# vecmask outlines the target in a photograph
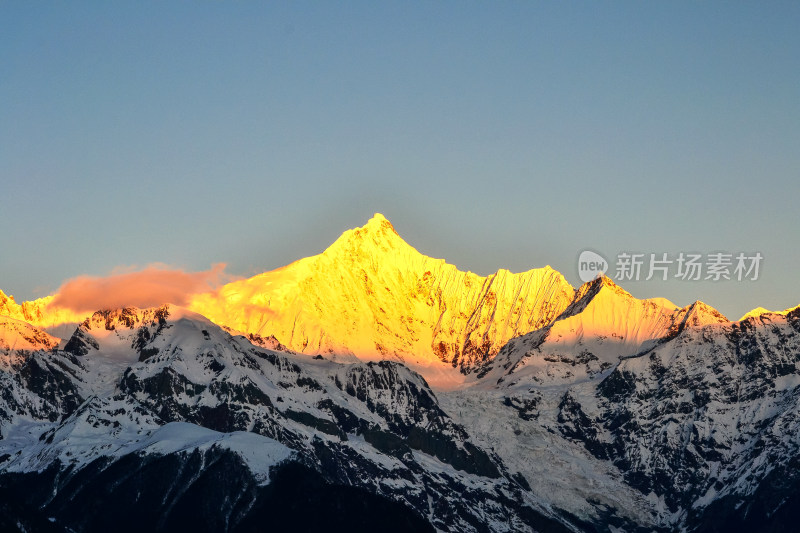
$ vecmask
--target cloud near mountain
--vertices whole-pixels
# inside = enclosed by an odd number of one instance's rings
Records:
[[[106,277],[79,276],[67,281],[61,286],[48,306],[58,308],[67,308],[77,312],[87,312],[99,309],[112,309],[130,306],[139,307],[150,307],[170,303],[184,306],[192,295],[211,290],[232,279],[224,273],[226,263],[216,263],[208,271],[192,272],[167,268],[162,265],[150,265],[142,270],[111,275]]]

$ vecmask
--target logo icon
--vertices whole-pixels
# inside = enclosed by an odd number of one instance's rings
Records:
[[[608,262],[599,254],[590,250],[585,250],[580,253],[578,260],[578,275],[582,282],[589,282],[604,274],[608,269]]]

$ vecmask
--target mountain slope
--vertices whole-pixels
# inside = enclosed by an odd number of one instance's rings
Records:
[[[29,323],[43,329],[56,329],[60,326],[66,324],[70,325],[80,322],[87,317],[85,313],[78,313],[66,308],[56,307],[51,305],[54,296],[48,296],[19,304],[15,300],[13,296],[7,295],[0,289],[0,316],[5,316]]]
[[[740,322],[684,329],[678,336],[638,357],[626,359],[592,393],[578,390],[562,399],[560,412],[561,432],[582,442],[594,455],[614,462],[625,475],[629,483],[654,500],[665,523],[679,522],[701,529],[715,527],[706,513],[726,518],[735,525],[734,515],[758,523],[768,521],[800,485],[800,481],[792,473],[800,453],[797,437],[800,425],[800,315],[796,312],[785,315],[765,315]],[[755,494],[772,491],[771,499],[751,508]],[[776,476],[784,480],[776,485]]]
[[[796,310],[798,306],[788,308],[782,311],[771,311],[762,307],[757,307],[749,311],[742,316],[738,321],[743,321],[749,318],[754,317],[758,317],[764,314],[769,314],[786,315],[792,311]]]
[[[615,323],[614,335],[602,339],[591,334],[592,315],[585,317],[569,342],[549,337],[559,324],[581,316],[591,307],[591,302],[574,314],[571,308],[551,326],[510,342],[486,368],[472,388],[443,395],[443,403],[483,446],[496,450],[511,471],[518,470],[554,511],[571,517],[589,531],[599,523],[628,530],[745,531],[783,531],[797,519],[796,502],[800,501],[800,478],[796,474],[800,454],[800,309],[783,314],[767,313],[734,323],[700,303],[671,312],[640,313],[650,305],[632,302],[628,308],[637,319],[629,325],[614,319],[610,308],[605,323]],[[635,325],[649,330],[657,323],[666,334],[657,339],[627,345],[621,335]],[[580,291],[587,294],[614,288],[598,280]],[[608,356],[606,369],[591,367],[602,360],[603,349]],[[520,457],[520,452],[543,459],[535,464]],[[628,298],[621,289],[608,294]]]
[[[128,500],[141,495],[129,519],[132,528],[163,529],[202,516],[198,530],[251,531],[271,513],[289,525],[312,509],[281,500],[278,493],[309,494],[289,481],[294,478],[315,487],[309,496],[339,529],[354,527],[354,515],[375,527],[382,515],[416,530],[432,527],[441,531],[709,531],[781,528],[796,518],[793,502],[800,502],[800,440],[800,311],[765,313],[734,323],[700,301],[681,309],[662,299],[638,300],[605,277],[583,285],[560,314],[544,326],[511,341],[472,373],[464,390],[435,393],[420,375],[393,361],[339,363],[329,358],[275,351],[283,347],[273,338],[234,336],[196,312],[171,306],[95,312],[61,343],[29,324],[8,318],[0,320],[3,359],[0,372],[0,493],[7,496],[2,508],[22,524],[33,524],[43,512],[55,519],[52,526],[87,532],[107,529],[114,515],[98,509],[95,521],[73,511],[97,501],[114,508],[112,495]],[[351,493],[364,507],[336,497]],[[209,494],[227,503],[221,506],[204,499]]]
[[[479,380],[482,387],[489,387],[504,382],[508,384],[520,383],[524,388],[532,381],[543,385],[568,384],[598,378],[612,369],[620,360],[644,351],[672,337],[686,327],[729,322],[726,318],[714,309],[699,301],[681,309],[665,299],[638,300],[605,276],[580,286],[573,303],[549,325],[509,341],[493,360],[487,360],[472,381]]]
[[[475,445],[466,430],[452,421],[422,377],[399,364],[386,361],[343,365],[329,360],[272,351],[251,344],[245,337],[231,335],[197,313],[171,306],[152,309],[124,309],[98,312],[81,324],[62,349],[19,351],[12,365],[0,369],[0,491],[10,493],[21,520],[46,512],[63,528],[78,531],[104,531],[114,512],[75,513],[76,506],[115,505],[114,494],[129,507],[118,510],[140,528],[167,530],[196,509],[205,525],[199,530],[256,531],[266,509],[274,509],[282,491],[298,494],[302,486],[290,483],[293,476],[308,483],[303,497],[334,513],[326,521],[341,525],[377,524],[383,514],[416,530],[434,527],[440,531],[523,531],[540,524],[563,531],[562,520],[544,510],[494,454]],[[308,517],[290,515],[288,506],[276,517],[279,523],[303,523]],[[313,512],[302,503],[293,505],[297,513]],[[216,495],[223,504],[211,504],[207,495]],[[350,494],[356,501],[340,500],[342,494]]]
[[[25,350],[38,350],[42,349],[46,350],[54,348],[58,345],[60,340],[42,331],[30,324],[26,322],[5,316],[0,316],[0,352],[10,356],[14,351]]]
[[[293,350],[310,354],[353,354],[362,360],[393,359],[415,365],[435,365],[441,362],[466,369],[491,357],[510,339],[548,324],[572,301],[574,290],[559,273],[547,267],[517,274],[503,270],[486,277],[462,271],[442,260],[425,257],[405,242],[382,215],[376,214],[364,227],[347,231],[322,254],[300,260],[280,269],[226,285],[217,292],[198,296],[188,306],[217,323],[242,332],[273,336]]]

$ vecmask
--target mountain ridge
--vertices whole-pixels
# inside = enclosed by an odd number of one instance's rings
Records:
[[[228,284],[217,291],[196,296],[188,307],[234,330],[262,335],[269,334],[293,350],[310,354],[351,354],[366,360],[391,358],[411,364],[467,369],[493,355],[512,337],[550,323],[573,298],[574,290],[561,274],[548,267],[515,274],[503,269],[484,277],[459,270],[445,261],[424,256],[402,239],[384,216],[377,214],[362,227],[346,231],[321,254],[302,259],[279,269]]]
[[[151,465],[169,472],[191,472],[186,484],[218,463],[234,468],[246,486],[271,485],[286,461],[323,474],[323,484],[342,483],[400,503],[441,530],[526,531],[551,528],[578,531],[622,529],[632,531],[712,531],[715,515],[752,524],[793,515],[783,502],[800,480],[789,473],[800,453],[794,438],[800,394],[800,311],[757,316],[731,323],[699,302],[679,309],[663,300],[638,300],[609,280],[600,279],[582,288],[573,309],[549,326],[510,341],[488,365],[504,372],[479,376],[481,386],[434,393],[422,376],[393,361],[345,363],[260,348],[192,311],[174,306],[98,311],[79,325],[60,350],[46,345],[19,350],[0,348],[18,355],[0,370],[0,488],[31,486],[50,493],[52,483],[44,472],[80,472],[54,478],[80,481],[57,488],[68,500],[84,491],[94,494],[122,472],[131,469],[144,479],[151,479]],[[36,504],[76,530],[94,531],[71,514],[67,505],[38,500]],[[644,335],[625,345],[631,320],[665,328],[666,336]],[[446,516],[418,493],[420,485],[446,499],[452,508]],[[592,315],[608,311],[614,331],[593,329]],[[596,347],[609,344],[636,353],[610,358]],[[574,329],[582,336],[567,343],[549,337]],[[764,507],[742,512],[737,502],[754,498]],[[527,372],[536,358],[547,363],[546,373]],[[711,313],[712,322],[694,324],[691,316]],[[250,515],[223,515],[235,525]],[[771,481],[782,474],[788,484],[785,489]],[[1,323],[13,331],[19,320]],[[746,483],[736,472],[747,471]]]
[[[382,213],[377,213],[361,227],[347,230],[320,254],[303,258],[280,268],[226,284],[216,290],[194,295],[184,306],[225,327],[253,338],[274,339],[274,345],[309,355],[321,354],[343,361],[395,359],[419,370],[439,388],[461,387],[467,375],[491,361],[510,340],[555,325],[587,308],[599,307],[598,319],[610,320],[611,314],[601,318],[602,308],[595,300],[597,295],[614,294],[656,309],[679,309],[665,299],[637,300],[605,276],[574,289],[560,273],[547,266],[519,273],[501,269],[485,277],[459,269],[443,260],[425,256],[404,240]],[[68,337],[74,325],[83,322],[87,315],[52,306],[52,296],[20,304],[0,292],[0,313],[42,327],[57,337]],[[727,319],[701,301],[685,308],[685,319],[696,325]],[[648,341],[669,334],[669,328],[651,327],[648,332],[641,328],[634,336],[649,335]],[[624,319],[632,325],[635,316]]]
[[[0,493],[11,493],[13,502],[53,517],[59,531],[104,531],[91,512],[74,513],[69,501],[99,500],[112,504],[104,494],[109,490],[137,511],[133,521],[163,531],[165,520],[174,518],[171,501],[182,501],[208,516],[209,524],[199,530],[234,531],[256,519],[260,487],[280,487],[280,473],[287,468],[304,470],[314,480],[301,491],[306,498],[327,500],[338,491],[352,496],[332,506],[320,506],[340,528],[350,522],[358,530],[358,502],[365,498],[379,508],[391,501],[398,515],[416,524],[414,530],[465,531],[524,531],[539,521],[566,530],[560,521],[543,511],[496,455],[473,444],[467,430],[453,423],[422,376],[397,363],[388,361],[346,364],[261,348],[244,337],[231,334],[196,313],[173,306],[98,311],[78,327],[62,349],[26,351],[10,367],[0,367]],[[303,523],[290,507],[277,515],[283,520]],[[208,491],[232,505],[207,502]],[[264,503],[281,501],[270,492]],[[200,482],[213,474],[214,484]]]

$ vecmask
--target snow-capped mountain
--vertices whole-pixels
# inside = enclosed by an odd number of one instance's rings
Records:
[[[310,484],[312,501],[340,491],[351,496],[328,506],[330,524],[352,522],[353,529],[362,530],[392,516],[396,530],[485,531],[520,531],[541,523],[561,527],[527,492],[524,481],[514,477],[495,454],[473,444],[466,430],[452,421],[422,377],[394,362],[344,364],[261,348],[188,310],[167,306],[155,309],[126,309],[98,312],[81,324],[61,348],[14,352],[20,355],[0,371],[3,390],[0,403],[0,490],[9,493],[21,525],[43,513],[58,527],[82,531],[102,531],[114,514],[125,513],[130,526],[164,528],[185,518],[197,504],[206,520],[200,530],[249,531],[268,508],[275,523],[305,523],[313,514],[303,501],[280,511],[272,496],[279,488],[302,493],[293,475]],[[108,505],[130,493],[138,495],[124,512],[75,513],[75,505],[96,499]],[[224,495],[225,505],[205,499],[215,495]]]
[[[749,311],[742,316],[738,321],[743,321],[749,318],[754,317],[758,317],[765,314],[773,314],[786,315],[790,312],[796,308],[788,308],[782,311],[771,311],[765,308],[759,306]]]
[[[466,369],[491,357],[510,339],[548,324],[573,300],[574,290],[561,274],[548,267],[517,274],[502,270],[486,277],[462,271],[440,259],[427,258],[405,242],[382,215],[376,214],[365,226],[346,232],[320,255],[302,259],[283,268],[226,285],[216,292],[197,296],[188,306],[217,323],[241,332],[274,336],[291,350],[311,354],[353,354],[363,360],[390,359],[407,363],[435,378],[441,363]]]
[[[509,381],[526,385],[533,382],[545,385],[573,383],[588,379],[594,379],[615,366],[622,359],[642,352],[672,337],[687,327],[729,322],[719,311],[699,301],[681,309],[665,299],[638,300],[606,277],[601,277],[580,287],[573,302],[550,324],[529,334],[518,337],[507,343],[496,357],[486,361],[477,374],[483,384]]]
[[[548,500],[552,509],[583,522],[583,528],[612,528],[675,531],[779,531],[796,522],[800,482],[794,472],[800,453],[800,307],[784,313],[765,313],[734,323],[700,302],[679,310],[659,302],[638,301],[608,280],[598,279],[579,289],[592,300],[583,303],[581,298],[550,326],[508,342],[495,359],[485,364],[471,388],[445,396],[444,405],[482,444],[495,450],[511,470],[517,470],[529,480],[533,493],[559,495]],[[533,454],[539,461],[529,461],[523,453]]]
[[[800,307],[776,313],[758,307],[734,323],[701,301],[681,308],[664,299],[639,300],[604,276],[575,289],[549,267],[515,275],[503,270],[484,278],[422,255],[402,240],[384,218],[378,214],[363,227],[347,232],[323,253],[194,298],[189,309],[172,306],[105,310],[81,317],[49,306],[50,299],[20,304],[0,292],[0,531],[260,531],[265,526],[303,531],[790,531],[800,519]]]
[[[507,342],[535,331],[548,331],[548,343],[561,342],[561,352],[568,354],[588,342],[594,342],[597,359],[588,371],[595,372],[616,360],[618,349],[629,354],[667,334],[685,320],[712,322],[726,319],[700,302],[683,311],[664,299],[637,301],[605,277],[602,285],[586,284],[576,291],[561,274],[548,267],[515,274],[503,269],[487,277],[461,271],[443,260],[426,257],[404,241],[382,215],[377,214],[362,227],[347,231],[322,254],[302,259],[282,268],[228,284],[215,291],[194,296],[187,307],[223,326],[253,339],[271,339],[274,346],[312,355],[323,354],[337,361],[390,360],[401,362],[423,374],[428,382],[440,388],[459,388],[469,373],[487,365]],[[0,312],[46,329],[59,336],[74,323],[86,318],[51,305],[52,297],[16,305],[13,298],[2,296]]]
[[[6,316],[0,316],[0,353],[7,357],[12,356],[15,352],[55,348],[61,340],[52,336],[23,321]]]
[[[52,306],[53,295],[18,304],[12,296],[7,295],[0,289],[0,315],[29,323],[42,329],[53,329],[52,333],[58,336],[58,333],[71,331],[75,324],[79,323],[86,318],[85,314],[75,312],[69,309]]]

